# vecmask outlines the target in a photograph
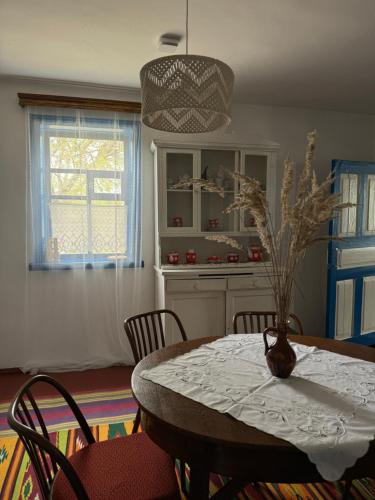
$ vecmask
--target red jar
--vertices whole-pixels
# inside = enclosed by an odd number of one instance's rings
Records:
[[[248,221],[248,227],[254,227],[255,225],[255,218],[253,216],[249,216]]]
[[[167,260],[169,264],[177,265],[179,262],[179,253],[177,252],[169,252],[167,256]]]
[[[230,263],[238,263],[239,261],[239,254],[234,252],[229,252],[227,255],[227,262]]]
[[[196,250],[190,249],[186,254],[186,263],[189,264],[195,264],[197,260],[197,255],[195,251]]]
[[[174,217],[173,218],[173,226],[176,227],[181,227],[183,226],[183,222],[182,217],[178,216]]]
[[[219,225],[219,219],[217,218],[210,218],[209,221],[209,228],[211,231],[214,230],[218,229]]]
[[[261,261],[262,259],[261,247],[259,246],[252,246],[249,248],[249,252],[248,256],[250,261],[257,262]]]

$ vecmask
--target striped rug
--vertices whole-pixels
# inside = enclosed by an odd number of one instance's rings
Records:
[[[122,390],[94,392],[79,394],[74,394],[74,398],[84,415],[90,426],[125,421],[132,421],[137,408],[130,387]],[[63,398],[51,398],[37,399],[38,405],[43,411],[43,416],[50,431],[57,431],[71,429],[76,427],[77,423],[71,411]],[[0,438],[9,437],[16,435],[8,426],[7,421],[7,414],[9,403],[0,403]]]
[[[3,429],[0,435],[0,500],[42,500],[36,478],[28,457],[16,436]],[[236,497],[237,499],[278,500],[294,499],[299,500],[317,500],[340,499],[342,495],[343,483],[330,483],[295,485],[291,484],[284,485],[268,484],[249,485]],[[112,401],[116,402],[120,399],[125,399],[130,404],[122,408],[123,416],[116,422],[115,413],[120,411],[118,407],[112,411],[106,404],[102,408],[102,412],[108,411],[108,417],[103,413],[91,412],[92,419],[107,420],[107,423],[101,423],[97,425],[90,423],[95,439],[99,441],[120,437],[131,433],[133,416],[136,406],[128,392],[126,398],[113,398]],[[63,422],[57,422],[57,414],[54,415],[50,422],[57,427],[65,425],[71,427],[51,433],[51,438],[54,443],[62,452],[68,456],[82,447],[84,442],[81,431],[73,427],[73,423],[70,419]],[[351,492],[351,499],[375,499],[375,481],[367,479],[354,482]],[[211,474],[210,481],[210,493],[214,494],[227,480],[215,474]],[[61,409],[61,414],[65,416],[64,405],[58,405],[57,401],[51,400],[51,406],[56,411],[57,407]],[[82,395],[81,401],[92,401],[93,395]],[[90,421],[89,405],[84,412]],[[102,401],[108,402],[111,398],[107,394]],[[189,473],[187,469],[187,484],[189,481]],[[99,405],[99,398],[95,401]],[[78,401],[80,396],[75,396]]]
[[[36,477],[28,456],[24,449],[20,440],[15,437],[0,437],[0,500],[41,500],[41,497]],[[62,430],[51,434],[51,440],[65,455],[69,456],[74,452],[79,450],[85,443],[82,433],[80,429]],[[97,425],[91,427],[94,436],[97,441],[101,441],[126,435],[131,433],[132,425],[132,420],[125,422]]]

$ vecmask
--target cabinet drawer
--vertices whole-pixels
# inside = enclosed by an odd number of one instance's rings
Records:
[[[254,289],[271,288],[270,282],[268,278],[264,276],[250,276],[246,277],[236,277],[228,278],[228,290]]]
[[[207,291],[226,291],[226,279],[206,279],[184,280],[171,280],[167,280],[166,286],[166,290],[169,292]]]

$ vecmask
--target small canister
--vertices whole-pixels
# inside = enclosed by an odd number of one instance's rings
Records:
[[[250,261],[257,262],[261,261],[262,259],[261,247],[260,246],[252,245],[249,249],[249,255],[248,253],[249,259]]]
[[[230,263],[238,263],[239,261],[239,254],[235,252],[229,252],[227,255],[227,262]]]
[[[167,260],[169,264],[177,265],[179,262],[179,253],[174,251],[167,254]]]
[[[251,214],[248,218],[248,227],[255,227],[255,219]]]
[[[195,264],[197,260],[197,255],[194,249],[189,249],[186,253],[186,263],[189,264]]]
[[[172,222],[173,222],[173,226],[176,227],[181,227],[183,226],[183,222],[182,217],[178,216],[174,216]]]
[[[219,219],[217,218],[210,218],[208,222],[209,222],[209,230],[213,231],[218,229],[219,225]]]

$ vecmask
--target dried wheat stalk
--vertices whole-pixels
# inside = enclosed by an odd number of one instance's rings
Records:
[[[212,235],[206,236],[206,238],[205,239],[218,242],[219,243],[223,243],[228,245],[232,247],[233,248],[243,251],[244,249],[242,245],[235,239],[222,234],[219,235]]]
[[[295,278],[296,268],[303,258],[308,247],[320,241],[327,241],[331,237],[318,237],[320,226],[335,217],[340,211],[353,205],[349,203],[341,203],[341,194],[330,194],[330,187],[334,179],[330,173],[320,185],[312,165],[316,142],[316,130],[307,134],[307,143],[304,166],[298,180],[294,203],[291,198],[295,177],[295,165],[288,157],[284,162],[284,171],[280,195],[281,209],[281,221],[280,228],[277,232],[273,227],[265,192],[258,181],[247,176],[236,172],[231,175],[241,184],[236,200],[223,211],[227,214],[237,210],[243,209],[247,211],[253,216],[260,241],[270,257],[271,269],[267,268],[268,276],[273,290],[276,306],[278,321],[285,323],[288,319],[293,285]],[[174,187],[188,187],[192,185],[216,192],[223,197],[223,189],[215,184],[202,179],[191,179],[179,183]],[[211,235],[208,239],[224,243],[238,249],[243,248],[238,241],[223,235]]]
[[[207,191],[213,192],[217,193],[220,197],[224,198],[224,189],[213,182],[208,181],[204,179],[196,178],[192,178],[185,181],[185,180],[180,181],[172,186],[173,189],[187,189],[193,186],[198,188],[199,187]]]

